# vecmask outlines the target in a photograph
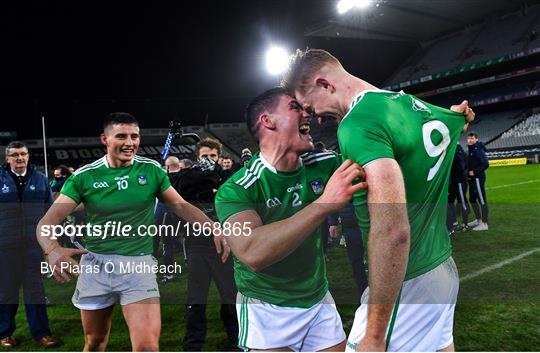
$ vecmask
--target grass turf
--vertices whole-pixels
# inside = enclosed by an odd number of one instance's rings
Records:
[[[540,351],[540,251],[461,283],[459,301],[456,308],[454,336],[457,349],[465,351]],[[540,247],[540,230],[538,218],[540,214],[540,165],[519,166],[491,168],[487,171],[487,196],[490,208],[489,232],[459,232],[453,238],[454,255],[461,277],[520,254]],[[186,297],[186,273],[182,273],[177,281],[161,286],[162,302],[175,304],[163,304],[161,310],[162,318],[161,351],[181,351],[184,329],[184,307],[181,303]],[[84,341],[78,312],[71,304],[53,304],[48,309],[50,324],[54,334],[62,340],[63,345],[55,350],[64,351],[81,351]],[[355,291],[349,264],[344,247],[334,247],[329,250],[328,275],[333,296],[344,294],[350,300],[340,301],[353,303]],[[210,351],[228,350],[227,340],[219,318],[219,305],[210,303],[207,308],[208,332],[205,350]],[[118,306],[113,313],[113,322],[108,350],[115,351],[131,351],[128,331]],[[16,317],[18,325],[15,335],[20,344],[11,350],[22,351],[44,350],[32,343],[22,305]],[[73,283],[62,286],[48,280],[46,284],[47,294],[53,303],[68,303],[74,287]],[[346,333],[350,330],[356,306],[352,304],[338,304]],[[217,291],[212,284],[209,302],[218,303]]]

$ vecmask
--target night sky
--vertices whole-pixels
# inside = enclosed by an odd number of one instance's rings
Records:
[[[267,75],[264,63],[265,50],[271,44],[278,44],[290,49],[312,47],[324,48],[335,54],[349,71],[375,84],[381,84],[415,49],[418,44],[364,40],[315,38],[303,36],[306,27],[336,16],[335,0],[285,1],[277,0],[255,1],[197,1],[98,2],[90,1],[58,1],[14,2],[10,5],[3,4],[0,13],[0,38],[2,43],[0,93],[1,131],[16,130],[20,139],[39,138],[41,133],[41,113],[46,115],[48,136],[97,136],[104,115],[113,111],[126,111],[135,115],[144,127],[166,127],[169,120],[178,119],[185,125],[203,125],[206,119],[209,123],[242,121],[244,107],[252,97],[278,83],[278,78]]]

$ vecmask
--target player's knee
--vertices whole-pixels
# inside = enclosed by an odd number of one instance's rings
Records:
[[[107,345],[108,341],[108,335],[101,335],[89,334],[85,336],[85,351],[95,352],[98,351],[104,351]]]
[[[154,352],[159,351],[159,345],[158,340],[156,340],[148,339],[143,342],[139,342],[133,345],[133,351],[144,352]]]

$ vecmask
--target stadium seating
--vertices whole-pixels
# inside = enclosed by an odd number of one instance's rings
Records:
[[[494,18],[488,19],[483,23],[471,28],[467,28],[459,32],[448,35],[433,42],[425,44],[418,52],[414,54],[400,70],[392,75],[385,84],[394,84],[418,78],[464,65],[472,64],[503,55],[518,52],[522,50],[535,47],[540,45],[540,4],[528,9],[526,14],[519,12],[500,18]]]
[[[487,147],[491,149],[506,148],[540,145],[540,112],[532,115],[507,131],[502,134],[501,137],[490,143]]]
[[[242,149],[247,147],[254,151],[258,150],[258,149],[249,132],[245,123],[226,123],[222,124],[208,124],[208,131],[221,141],[225,147],[229,149],[239,157],[241,154]]]
[[[517,123],[522,115],[520,110],[513,110],[512,111],[508,111],[489,114],[484,114],[486,115],[479,114],[475,123],[469,126],[469,131],[476,132],[479,136],[480,141],[487,143]],[[460,143],[464,149],[467,144],[466,139],[468,134],[461,134]]]

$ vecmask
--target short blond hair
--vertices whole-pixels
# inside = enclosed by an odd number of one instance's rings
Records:
[[[309,49],[309,48],[303,51],[299,49],[289,58],[289,65],[281,80],[280,85],[290,93],[292,94],[296,91],[303,93],[305,93],[309,83],[315,73],[326,65],[336,66],[342,68],[342,66],[338,59],[328,52],[322,49]]]

